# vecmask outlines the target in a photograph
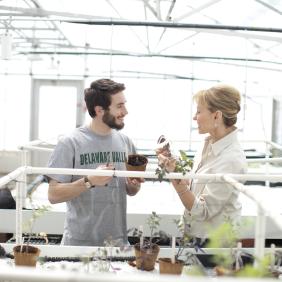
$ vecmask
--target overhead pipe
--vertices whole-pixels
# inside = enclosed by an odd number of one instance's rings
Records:
[[[156,54],[152,53],[148,54],[142,54],[127,52],[111,52],[110,54],[113,56],[125,56],[132,57],[149,58],[153,58],[153,57],[170,59],[193,60],[209,60],[236,61],[240,62],[242,61],[246,61],[246,58],[227,57],[205,56],[194,56],[180,55]],[[110,52],[106,52],[74,51],[57,51],[55,55],[72,55],[77,56],[85,55],[104,56],[108,56]],[[54,51],[36,51],[30,50],[32,51],[19,51],[18,54],[27,55],[31,54],[46,55],[54,55]],[[267,63],[281,66],[282,62],[265,60],[253,58],[248,58],[248,62],[261,63]]]
[[[139,21],[117,20],[93,20],[87,21],[83,20],[79,21],[80,20],[72,21],[64,20],[61,22],[73,23],[78,24],[97,25],[101,25],[105,26],[109,25],[124,26],[141,26],[152,27],[175,28],[199,29],[225,30],[234,30],[267,32],[273,32],[282,33],[282,29],[280,28],[252,27],[254,26],[237,26],[223,25],[201,24],[182,23],[176,22],[169,22],[163,21],[159,22]]]
[[[114,52],[110,55],[121,56],[143,57],[158,57],[165,58],[180,59],[201,60],[207,60],[205,59],[214,60],[218,60],[239,61],[245,61],[246,59],[247,58],[226,57],[204,56],[196,56],[180,55],[156,54],[152,53],[148,54],[143,54],[128,52]],[[93,55],[108,56],[110,52],[106,52],[74,51],[59,51],[55,53],[58,55]],[[19,54],[24,54],[22,55],[31,54],[52,55],[54,55],[54,51],[20,51]],[[256,59],[249,58],[248,61],[254,62],[265,63],[269,63],[282,64],[282,63],[277,62],[273,61],[266,61],[259,59],[254,58]]]

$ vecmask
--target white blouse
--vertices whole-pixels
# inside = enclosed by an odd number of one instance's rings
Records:
[[[195,200],[191,211],[185,210],[185,214],[189,235],[201,238],[208,238],[209,230],[214,229],[227,220],[237,224],[240,218],[241,212],[241,204],[238,200],[238,196],[239,192],[234,189],[231,185],[223,181],[219,181],[199,179],[194,179],[189,187],[195,196]],[[246,173],[247,169],[246,157],[237,139],[237,129],[214,143],[211,143],[211,137],[206,137],[203,149],[196,154],[192,172],[203,174],[226,173],[239,174]]]

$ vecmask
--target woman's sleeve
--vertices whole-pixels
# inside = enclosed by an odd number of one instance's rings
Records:
[[[203,185],[203,191],[200,195],[196,195],[194,203],[190,212],[191,216],[196,218],[201,221],[205,221],[210,219],[221,212],[224,207],[229,205],[232,206],[237,204],[238,191],[234,189],[232,185],[222,180],[210,180],[204,184],[199,184],[204,181],[200,179],[194,185]],[[216,173],[243,173],[244,169],[236,162],[231,162],[223,164],[216,168]]]

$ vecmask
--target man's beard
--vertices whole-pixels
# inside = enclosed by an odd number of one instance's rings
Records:
[[[115,118],[114,116],[110,114],[110,112],[106,110],[104,115],[102,119],[104,123],[108,125],[110,128],[120,130],[124,127],[124,123],[118,124],[116,123]]]

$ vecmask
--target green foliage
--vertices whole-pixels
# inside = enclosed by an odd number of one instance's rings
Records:
[[[155,171],[155,173],[158,177],[159,182],[162,182],[164,177],[168,172],[165,167],[158,167]]]
[[[146,223],[148,226],[150,230],[150,236],[149,238],[145,238],[144,236],[143,246],[140,246],[140,248],[147,249],[151,249],[153,245],[153,238],[159,237],[159,240],[156,239],[154,243],[155,244],[162,239],[164,239],[168,238],[168,236],[164,231],[158,230],[160,225],[161,218],[157,213],[153,211],[151,215],[147,218]],[[132,235],[141,238],[142,235],[143,237],[143,231],[140,230],[136,228],[132,228],[128,230],[127,233],[132,233]]]
[[[44,205],[37,207],[36,208],[33,204],[32,206],[33,207],[32,211],[32,214],[28,221],[27,222],[23,224],[23,229],[25,233],[28,233],[27,248],[25,249],[27,253],[28,252],[28,248],[30,243],[33,232],[34,225],[37,219],[41,216],[47,211],[50,210],[50,206]],[[46,244],[48,241],[47,236],[45,233],[41,232],[41,233],[35,235],[38,236],[42,237],[46,240]],[[23,245],[22,243],[20,251],[23,252]]]
[[[147,222],[146,222],[150,230],[150,238],[152,238],[154,234],[154,231],[158,229],[160,225],[160,223],[161,217],[156,214],[157,213],[153,211],[151,215],[147,218]]]
[[[236,249],[236,245],[238,241],[238,235],[236,231],[238,229],[228,220],[217,228],[213,230],[209,233],[209,237],[210,241],[207,247],[210,248],[229,248],[230,252],[222,250],[220,253],[216,253],[214,257],[214,261],[217,265],[221,267],[226,274],[224,275],[229,275],[241,277],[274,277],[270,267],[271,263],[271,255],[269,254],[265,256],[262,260],[257,260],[257,265],[255,266],[248,264],[242,267],[238,270],[234,271],[234,263],[236,258],[241,260],[241,251]]]
[[[270,256],[265,256],[262,260],[258,261],[258,263],[256,267],[255,267],[252,265],[247,265],[235,274],[237,275],[235,276],[242,277],[271,277],[273,276],[269,270],[270,260]]]
[[[213,248],[227,248],[236,247],[236,243],[238,238],[238,235],[233,225],[229,222],[225,222],[218,227],[214,229],[209,232],[209,242],[208,247]]]
[[[184,175],[191,170],[191,169],[193,165],[193,161],[186,155],[185,151],[179,149],[180,155],[176,161],[175,163],[175,167],[174,172],[182,173]],[[159,176],[158,177],[159,182],[162,182],[165,175],[169,172],[165,166],[160,166],[160,164],[156,170],[155,169],[155,174]]]
[[[184,175],[191,170],[191,169],[193,165],[193,161],[186,155],[185,151],[181,150],[179,150],[180,154],[180,156],[176,162],[175,172],[178,172],[183,174]]]
[[[174,220],[175,225],[176,224],[178,231],[181,235],[179,239],[177,239],[178,246],[178,250],[176,254],[175,259],[179,259],[179,257],[183,255],[183,251],[187,248],[193,247],[191,243],[191,241],[192,237],[186,232],[185,226],[187,223],[185,216],[180,216],[182,217],[178,220]],[[187,260],[189,253],[188,253],[185,254]]]
[[[232,252],[232,248],[236,247],[236,244],[238,240],[238,235],[235,228],[233,224],[230,223],[230,221],[226,221],[218,227],[214,229],[209,232],[209,242],[207,247],[210,248],[230,248],[230,252],[222,252],[215,254],[214,258],[214,262],[218,265],[223,267],[230,270],[235,259],[234,257],[234,253]]]
[[[28,221],[29,222],[24,223],[23,227],[24,231],[25,232],[30,234],[30,236],[32,232],[33,234],[34,223],[35,225],[36,220],[40,217],[46,212],[50,210],[50,206],[46,205],[44,205],[37,207],[33,207],[32,214]]]
[[[80,260],[84,266],[87,273],[89,272],[89,267],[92,263],[92,267],[99,272],[107,272],[111,270],[109,269],[115,270],[119,270],[112,265],[112,260],[113,256],[120,254],[120,250],[124,248],[122,247],[115,247],[121,244],[120,240],[114,240],[110,235],[104,242],[104,247],[98,247],[95,251],[88,255],[84,255],[80,256]]]
[[[206,272],[203,266],[197,257],[193,251],[192,253],[189,249],[193,248],[197,253],[199,250],[203,252],[204,251],[200,249],[195,240],[189,235],[187,227],[189,224],[186,218],[183,214],[178,220],[173,220],[176,225],[180,236],[176,241],[178,245],[177,253],[175,255],[175,260],[182,261],[186,264],[189,264],[189,268],[188,269],[184,269],[184,272],[188,275],[201,276],[205,276]]]

